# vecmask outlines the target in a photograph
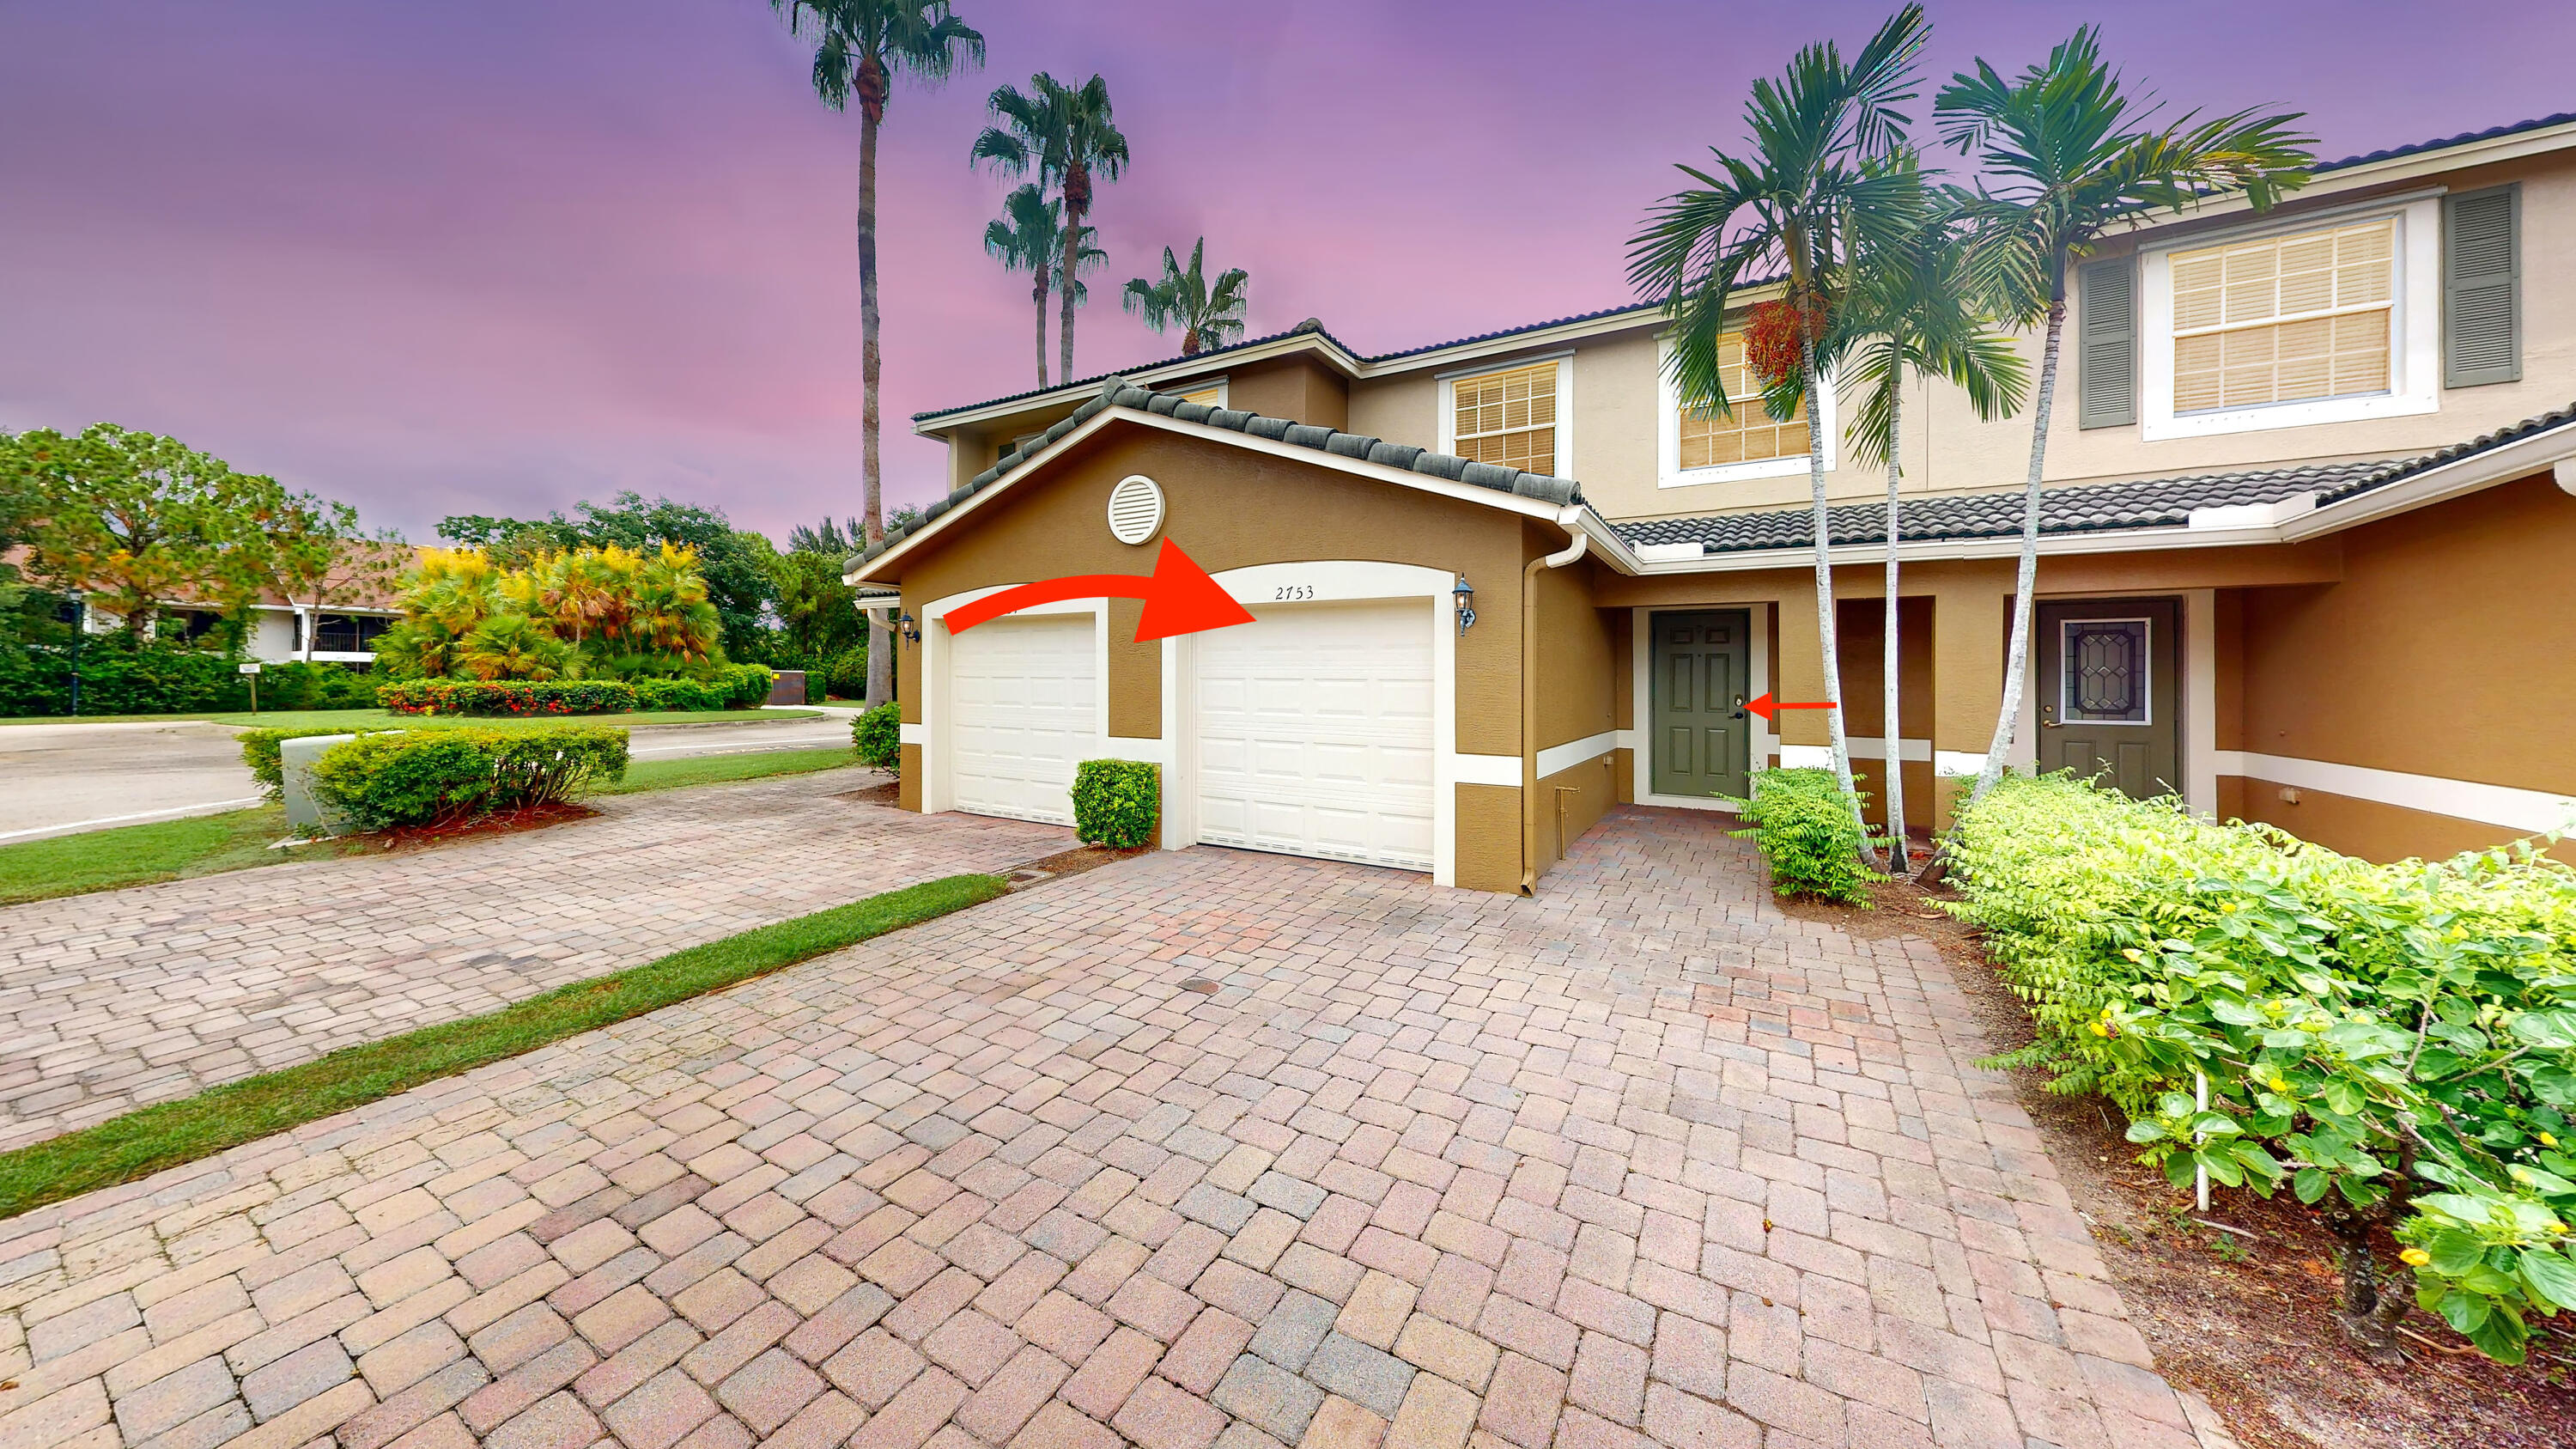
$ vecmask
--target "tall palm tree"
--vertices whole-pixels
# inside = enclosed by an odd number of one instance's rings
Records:
[[[1163,273],[1159,281],[1139,277],[1128,282],[1121,299],[1124,310],[1137,313],[1159,334],[1177,323],[1182,333],[1182,353],[1186,357],[1240,339],[1246,326],[1248,272],[1241,268],[1227,269],[1210,285],[1203,272],[1204,236],[1195,245],[1189,265],[1183,270],[1169,246],[1163,250]]]
[[[1035,320],[1035,353],[1038,388],[1048,387],[1046,302],[1050,294],[1060,283],[1064,239],[1060,203],[1045,196],[1036,183],[1025,183],[1005,197],[1003,217],[987,223],[983,248],[1010,270],[1031,272]],[[1105,252],[1089,244],[1095,230],[1085,226],[1082,243],[1076,248],[1078,271],[1095,271],[1105,260]],[[1077,276],[1074,286],[1076,304],[1084,300],[1088,292]]]
[[[983,35],[954,17],[947,0],[771,0],[773,9],[785,15],[792,33],[817,37],[811,82],[824,103],[843,111],[855,95],[861,115],[857,244],[860,272],[863,392],[863,523],[870,543],[883,536],[881,449],[881,359],[877,242],[877,165],[879,134],[895,77],[899,71],[934,86],[961,69],[982,65]],[[890,699],[893,684],[891,636],[880,615],[871,615],[867,703],[872,708]]]
[[[1674,326],[1670,369],[1683,405],[1730,413],[1719,345],[1736,288],[1764,275],[1785,279],[1782,307],[1795,334],[1796,392],[1805,399],[1818,396],[1820,326],[1846,298],[1854,249],[1897,232],[1919,203],[1920,180],[1911,167],[1888,164],[1904,148],[1908,118],[1895,107],[1913,97],[1914,64],[1929,34],[1920,4],[1908,4],[1888,20],[1848,63],[1832,43],[1804,47],[1781,79],[1756,81],[1746,113],[1752,151],[1743,159],[1712,148],[1715,171],[1678,167],[1702,185],[1667,197],[1631,244],[1630,280],[1644,294],[1660,297]],[[1832,766],[1858,821],[1841,696],[1821,430],[1808,429],[1816,598]],[[1775,386],[1765,405],[1776,418],[1796,416]]]
[[[1059,280],[1059,380],[1073,380],[1075,289],[1061,284],[1079,274],[1079,247],[1087,237],[1096,181],[1116,181],[1130,160],[1127,140],[1116,126],[1105,81],[1097,73],[1079,88],[1065,86],[1045,71],[1033,76],[1026,91],[1008,84],[997,88],[988,99],[988,111],[1000,124],[986,127],[969,149],[972,162],[990,161],[1007,174],[1018,176],[1036,170],[1039,183],[1058,188],[1065,213]]]
[[[2096,29],[2088,25],[2009,81],[1981,59],[1974,73],[1958,72],[1936,97],[1935,115],[1943,140],[1975,158],[1984,173],[1962,211],[1972,228],[1969,273],[2004,316],[2021,326],[2044,323],[2044,343],[2035,396],[2015,599],[2001,703],[1990,747],[1969,798],[1981,799],[1999,779],[2015,732],[2028,656],[2044,464],[2066,312],[2068,271],[2108,231],[2156,210],[2179,211],[2210,191],[2239,190],[2260,211],[2306,181],[2313,139],[2291,129],[2303,113],[2257,114],[2258,107],[2202,122],[2191,112],[2156,130],[2142,125],[2154,108],[2130,115],[2132,102],[2101,56]]]
[[[1861,257],[1849,302],[1835,321],[1827,349],[1837,372],[1846,372],[1862,396],[1848,432],[1856,459],[1865,465],[1884,462],[1887,471],[1883,652],[1884,777],[1889,825],[1889,866],[1898,873],[1908,869],[1900,740],[1899,562],[1902,394],[1907,372],[1941,377],[1960,387],[1979,416],[1989,421],[2018,411],[2029,391],[2028,367],[2013,346],[1978,313],[1966,282],[1964,241],[1949,205],[1927,205],[1905,232]]]

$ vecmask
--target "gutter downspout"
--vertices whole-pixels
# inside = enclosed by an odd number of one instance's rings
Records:
[[[1577,503],[1560,510],[1554,522],[1569,534],[1570,544],[1561,551],[1535,558],[1525,564],[1522,593],[1521,664],[1521,697],[1522,771],[1521,808],[1523,871],[1518,893],[1533,897],[1537,872],[1535,857],[1537,829],[1537,749],[1535,742],[1537,694],[1536,578],[1541,571],[1570,565],[1585,556],[1590,536],[1579,528],[1583,507]]]

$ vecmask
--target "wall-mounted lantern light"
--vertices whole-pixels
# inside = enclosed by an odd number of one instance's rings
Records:
[[[921,631],[918,622],[907,611],[898,618],[898,626],[907,641],[917,645],[921,637]]]
[[[1452,591],[1455,604],[1458,632],[1462,637],[1476,622],[1477,616],[1472,604],[1475,589],[1461,574]]]

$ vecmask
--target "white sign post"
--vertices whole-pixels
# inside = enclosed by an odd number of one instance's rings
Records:
[[[240,674],[249,677],[251,712],[256,715],[259,709],[257,695],[257,679],[262,670],[262,665],[257,660],[240,664],[237,669]]]

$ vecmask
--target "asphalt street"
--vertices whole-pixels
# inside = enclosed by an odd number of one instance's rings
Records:
[[[78,723],[68,722],[0,727],[0,844],[247,807],[258,802],[259,788],[242,762],[234,728],[202,722]],[[633,727],[629,752],[639,761],[848,744],[851,709],[833,707],[816,717],[697,725]]]

